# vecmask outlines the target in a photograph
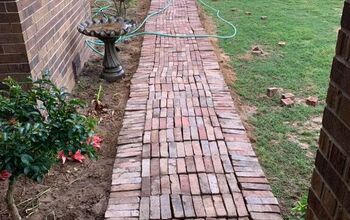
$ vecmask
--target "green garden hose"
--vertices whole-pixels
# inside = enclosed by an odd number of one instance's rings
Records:
[[[172,5],[174,0],[167,0],[164,6],[159,10],[148,14],[138,27],[131,32],[125,35],[120,37],[116,42],[117,43],[123,42],[123,41],[137,36],[144,35],[152,35],[164,37],[179,38],[207,38],[230,39],[236,37],[237,31],[235,25],[223,18],[220,14],[220,10],[217,9],[209,5],[202,0],[197,0],[203,5],[212,10],[216,13],[217,18],[232,28],[232,34],[228,35],[198,35],[192,34],[194,35],[180,34],[169,34],[157,32],[138,32],[150,18],[157,15],[162,13]],[[109,0],[95,0],[95,7],[93,10],[93,17],[102,16],[106,17],[116,12],[116,9],[113,8],[113,3]],[[92,41],[94,40],[86,40],[86,44],[95,52],[103,57],[103,53],[97,50],[93,45],[101,45],[105,44],[99,40]]]

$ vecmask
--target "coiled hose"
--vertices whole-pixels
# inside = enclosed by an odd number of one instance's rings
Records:
[[[128,39],[138,36],[145,35],[152,35],[164,37],[179,38],[211,38],[226,39],[230,39],[235,37],[237,33],[237,29],[234,24],[228,21],[220,15],[220,10],[217,9],[211,6],[202,0],[196,0],[206,7],[214,11],[218,19],[226,24],[232,28],[232,33],[229,35],[205,35],[207,34],[201,35],[175,34],[171,34],[156,32],[139,32],[139,31],[149,19],[164,12],[166,10],[173,4],[174,0],[166,0],[164,6],[157,11],[149,13],[146,17],[140,24],[139,26],[129,33],[125,35],[120,37],[116,42],[116,44]],[[116,14],[117,10],[114,8],[114,4],[109,0],[95,0],[94,4],[93,13],[93,17],[99,16],[103,16],[105,17]],[[87,39],[86,42],[87,46],[99,55],[103,56],[103,53],[95,48],[96,44],[101,46],[105,44],[99,40],[91,40]]]

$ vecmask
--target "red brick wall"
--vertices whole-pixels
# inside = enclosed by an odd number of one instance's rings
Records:
[[[20,22],[20,18],[17,9],[17,5],[15,1],[8,1],[0,0],[0,81],[4,78],[9,75],[11,75],[15,78],[21,80],[25,79],[30,74],[30,70],[26,54],[26,50],[23,37],[22,30]]]
[[[90,10],[89,1],[83,0],[22,0],[18,1],[4,0],[0,0],[0,73],[2,78],[7,75],[25,75],[29,72],[35,78],[39,76],[43,70],[50,70],[52,79],[57,85],[67,87],[70,91],[75,84],[74,76],[81,68],[88,55],[88,51],[84,44],[85,38],[77,32],[76,26],[82,21],[86,19],[90,16]],[[9,33],[16,36],[13,40],[11,37],[12,49],[11,54],[5,50],[7,42],[9,38]],[[11,30],[5,29],[10,24]],[[13,34],[14,28],[17,33]],[[2,23],[5,28],[1,28]],[[12,67],[14,64],[17,68]]]
[[[319,149],[317,153],[314,172],[312,178],[312,185],[309,192],[307,219],[318,219],[322,220],[333,219],[345,220],[350,219],[350,0],[346,0],[345,4],[338,39],[336,53],[333,62],[327,99],[327,106],[324,113],[323,120],[323,125],[320,136],[319,145]]]

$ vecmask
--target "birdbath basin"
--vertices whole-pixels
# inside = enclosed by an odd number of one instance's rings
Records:
[[[91,37],[95,37],[99,39],[104,42],[105,48],[103,63],[103,72],[101,76],[104,79],[110,82],[113,82],[123,77],[124,75],[124,71],[118,58],[118,54],[117,53],[119,50],[115,45],[116,40],[120,37],[130,32],[132,27],[134,26],[133,21],[127,20],[123,18],[117,17],[111,17],[107,18],[103,18],[99,19],[88,20],[78,25],[78,31],[83,34]]]

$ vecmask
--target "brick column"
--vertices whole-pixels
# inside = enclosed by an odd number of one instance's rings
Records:
[[[80,71],[83,64],[87,59],[89,50],[84,45],[85,36],[79,34],[76,27],[80,22],[85,20],[90,17],[90,8],[89,1],[83,0],[0,0],[0,81],[7,76],[10,75],[19,80],[23,80],[27,76],[31,75],[35,78],[40,75],[43,70],[50,70],[52,75],[51,78],[58,86],[64,86],[71,90],[75,84],[74,76]]]
[[[327,105],[324,112],[323,121],[323,125],[320,136],[319,145],[319,149],[317,153],[314,172],[312,178],[311,187],[309,193],[307,219],[318,219],[322,220],[333,219],[345,220],[350,219],[350,0],[346,0],[342,17],[341,28],[339,32],[336,54],[333,61],[327,100]]]

